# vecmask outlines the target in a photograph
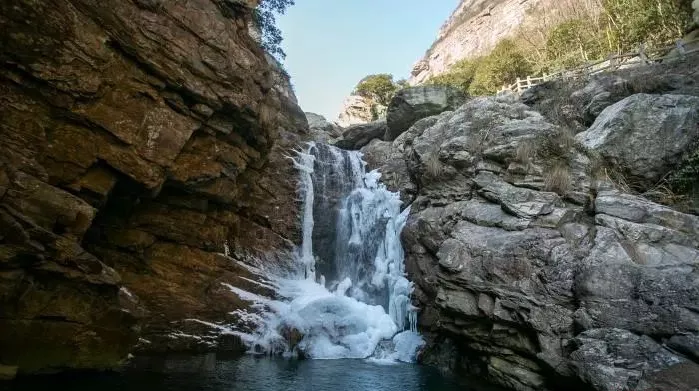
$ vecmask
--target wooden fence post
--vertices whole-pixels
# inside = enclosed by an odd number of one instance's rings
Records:
[[[517,85],[517,91],[518,93],[521,92],[521,79],[519,76],[516,81]]]
[[[532,84],[531,77],[529,74],[527,77],[527,84],[526,89],[527,89],[531,88]]]

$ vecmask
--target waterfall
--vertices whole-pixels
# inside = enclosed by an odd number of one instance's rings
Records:
[[[256,304],[266,309],[265,320],[255,336],[246,339],[259,352],[323,359],[348,358],[370,358],[384,360],[414,361],[416,352],[424,342],[417,332],[417,309],[411,305],[410,295],[414,286],[406,277],[400,235],[409,214],[409,207],[402,211],[399,194],[388,191],[379,181],[380,173],[373,171],[367,173],[359,152],[342,150],[325,144],[311,143],[293,159],[300,174],[300,192],[302,199],[303,241],[298,252],[297,270],[290,276],[275,279],[279,300],[259,300]]]

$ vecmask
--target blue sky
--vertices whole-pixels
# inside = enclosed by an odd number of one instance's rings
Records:
[[[437,36],[439,28],[457,6],[458,0],[296,0],[296,4],[288,9],[286,14],[278,17],[278,26],[282,31],[284,38],[282,46],[287,55],[284,65],[291,76],[299,102],[304,111],[316,112],[332,120],[336,119],[345,97],[349,94],[360,79],[369,74],[380,73],[391,73],[398,79],[408,77],[414,62],[421,58]]]

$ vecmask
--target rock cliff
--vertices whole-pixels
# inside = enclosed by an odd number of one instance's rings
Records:
[[[437,39],[427,51],[423,58],[415,63],[409,81],[409,85],[418,85],[433,76],[445,72],[449,66],[462,59],[475,57],[486,54],[501,40],[511,35],[526,21],[536,17],[526,11],[536,7],[544,7],[551,9],[559,6],[559,1],[544,0],[462,0],[456,9],[440,29]]]
[[[699,386],[699,356],[696,348],[699,338],[699,218],[696,206],[699,199],[699,183],[694,176],[694,193],[687,193],[696,205],[674,202],[676,194],[666,193],[656,183],[690,167],[696,167],[695,157],[699,143],[699,79],[690,70],[699,60],[696,56],[688,62],[653,66],[598,77],[578,85],[561,82],[545,84],[520,98],[512,95],[473,98],[457,109],[419,120],[393,142],[375,140],[362,149],[371,168],[379,168],[388,187],[401,191],[406,204],[411,204],[411,215],[402,236],[408,273],[417,286],[413,297],[421,308],[418,325],[429,341],[421,361],[463,374],[467,373],[514,390],[692,390]]]
[[[240,320],[235,311],[246,306],[227,286],[242,286],[251,291],[264,289],[243,261],[280,262],[279,252],[289,250],[298,238],[295,171],[283,156],[307,131],[307,123],[285,81],[286,77],[247,33],[255,1],[194,0],[183,2],[152,0],[21,0],[0,3],[0,360],[0,364],[18,367],[24,373],[75,368],[110,368],[116,366],[140,339],[139,348],[146,351],[222,349],[235,350],[239,341],[231,333],[221,336],[217,331]],[[222,255],[226,247],[232,257]]]
[[[342,127],[348,127],[354,125],[359,125],[368,123],[376,120],[385,115],[386,107],[379,104],[370,98],[357,95],[350,95],[345,99],[340,113],[336,122]]]

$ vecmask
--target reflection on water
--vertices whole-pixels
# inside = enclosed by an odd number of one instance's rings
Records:
[[[232,360],[219,360],[214,354],[192,357],[142,358],[135,360],[132,368],[122,373],[98,374],[78,374],[44,377],[31,377],[0,385],[8,387],[10,391],[44,391],[48,389],[79,391],[154,391],[163,390],[174,391],[197,390],[222,391],[437,391],[474,390],[441,375],[433,369],[409,364],[380,365],[362,360],[309,360],[305,361],[259,358],[248,356]]]

